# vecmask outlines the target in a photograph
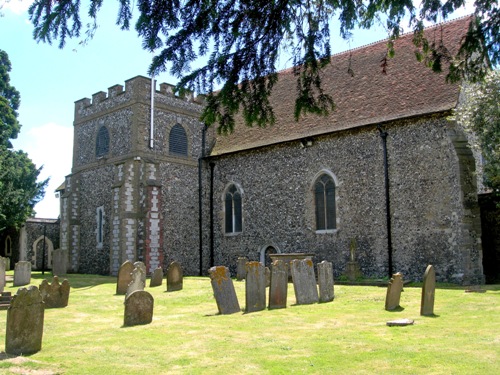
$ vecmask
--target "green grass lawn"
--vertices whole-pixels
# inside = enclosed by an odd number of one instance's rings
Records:
[[[166,285],[145,289],[154,296],[153,323],[143,326],[123,327],[124,296],[115,295],[116,278],[91,275],[67,275],[71,289],[68,308],[46,310],[42,350],[28,357],[14,357],[4,354],[6,311],[0,312],[0,373],[15,374],[270,374],[500,374],[500,285],[483,286],[480,293],[466,293],[464,287],[439,285],[436,291],[435,317],[420,317],[421,288],[416,283],[406,286],[401,298],[401,311],[389,312],[384,310],[386,287],[335,285],[335,300],[331,303],[295,306],[293,286],[289,284],[288,309],[268,310],[246,314],[219,315],[208,277],[185,277],[183,291],[166,293]],[[415,325],[403,327],[387,327],[386,321],[402,318],[415,319]],[[234,281],[240,305],[244,309],[244,282]],[[38,286],[44,278],[52,282],[51,274],[33,273],[32,284]],[[9,281],[5,290],[14,293],[18,290]]]

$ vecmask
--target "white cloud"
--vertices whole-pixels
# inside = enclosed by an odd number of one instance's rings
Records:
[[[26,12],[33,2],[33,0],[0,0],[0,10],[5,11],[5,10],[9,10],[14,13],[20,15]]]

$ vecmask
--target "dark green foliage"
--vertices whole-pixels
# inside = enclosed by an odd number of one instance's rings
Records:
[[[330,26],[335,17],[339,19],[341,37],[347,38],[355,27],[369,28],[381,19],[385,20],[389,32],[388,57],[394,55],[393,41],[403,31],[402,22],[408,20],[408,29],[415,32],[415,44],[418,48],[417,57],[435,71],[449,70],[448,79],[455,82],[463,78],[482,79],[488,68],[486,61],[496,66],[500,60],[500,14],[497,0],[482,0],[475,3],[475,20],[457,56],[452,56],[440,42],[426,40],[422,32],[424,22],[445,19],[455,10],[465,5],[465,0],[424,0],[418,10],[411,0],[271,0],[138,0],[137,5],[139,12],[136,28],[145,49],[156,53],[149,70],[155,74],[168,70],[180,80],[176,89],[181,93],[185,88],[209,96],[202,118],[209,125],[217,123],[219,132],[228,133],[234,129],[236,114],[241,111],[246,124],[264,126],[274,123],[275,117],[268,98],[278,78],[276,65],[281,55],[289,54],[295,67],[293,71],[297,80],[295,119],[306,113],[325,114],[334,109],[332,98],[321,89],[321,69],[330,62]],[[34,36],[37,41],[51,42],[56,38],[63,47],[67,37],[79,37],[81,29],[79,0],[35,0],[30,9],[30,17],[35,27]],[[128,29],[132,16],[131,6],[135,4],[129,0],[119,0],[117,23],[122,29]],[[90,37],[95,30],[95,17],[104,0],[90,0],[89,15],[94,22],[86,31]],[[192,64],[200,62],[202,66],[193,68]]]

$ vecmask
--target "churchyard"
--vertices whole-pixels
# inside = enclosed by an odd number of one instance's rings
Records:
[[[241,311],[226,315],[219,314],[210,277],[184,277],[182,290],[168,291],[164,280],[161,286],[150,287],[150,279],[145,284],[145,290],[155,299],[152,323],[124,327],[124,295],[117,293],[117,277],[71,274],[58,279],[60,283],[67,279],[71,287],[67,307],[45,309],[42,349],[29,356],[13,356],[5,353],[5,333],[7,311],[0,311],[0,372],[8,374],[130,374],[139,373],[162,374],[314,374],[341,373],[372,374],[389,373],[412,374],[500,374],[500,285],[488,285],[475,288],[438,284],[435,293],[434,316],[420,316],[422,284],[406,284],[400,297],[400,307],[390,311],[385,309],[387,287],[335,285],[333,302],[297,305],[292,283],[288,284],[286,308],[246,312],[245,281],[232,280]],[[53,283],[52,273],[32,272],[30,284],[39,287],[43,280]],[[13,271],[8,271],[5,289],[15,295],[19,287],[13,285]],[[400,319],[414,319],[414,325],[389,327],[386,322]]]

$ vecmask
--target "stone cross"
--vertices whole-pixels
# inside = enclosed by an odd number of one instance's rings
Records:
[[[19,261],[15,266],[14,275],[14,279],[13,286],[22,286],[30,284],[31,278],[31,263],[28,261]]]
[[[134,266],[131,261],[127,260],[120,267],[118,273],[117,279],[116,294],[118,295],[122,295],[126,294],[128,286],[132,280],[132,271],[134,270]]]
[[[215,266],[209,269],[209,273],[212,287],[217,305],[220,314],[232,314],[241,311],[237,297],[232,280],[230,277],[230,273],[228,268],[224,266]]]
[[[237,261],[237,265],[236,280],[240,281],[244,279],[245,279],[246,273],[246,263],[248,262],[248,258],[244,257],[238,257]]]
[[[145,275],[144,277],[145,268],[139,267],[134,269],[132,272],[132,279],[127,288],[126,297],[132,293],[133,292],[139,290],[144,290],[145,286]]]
[[[167,269],[167,292],[178,291],[183,289],[183,271],[179,262],[173,261]]]
[[[39,288],[45,308],[62,308],[67,306],[69,300],[70,286],[68,280],[64,279],[61,285],[59,282],[58,276],[54,276],[52,284],[49,284],[47,280],[43,280]]]
[[[245,311],[248,312],[260,311],[265,309],[266,305],[266,279],[265,268],[259,261],[246,262],[246,277],[245,288],[246,294],[245,303]]]
[[[434,305],[436,282],[435,270],[432,265],[428,265],[424,274],[423,284],[422,288],[421,305],[420,315],[425,316],[430,316],[434,315]]]
[[[143,280],[145,286],[147,274],[146,266],[143,262],[139,261],[136,261],[134,264],[134,268],[140,268],[142,272],[141,271],[141,276]]]
[[[141,290],[136,290],[127,296],[124,303],[125,307],[124,316],[124,326],[131,326],[148,324],[152,322],[153,313],[154,299],[151,294],[145,291]]]
[[[318,276],[319,294],[319,302],[328,302],[333,301],[334,297],[334,288],[333,269],[332,262],[323,261],[317,265]]]
[[[0,257],[0,293],[3,293],[6,285],[6,258],[2,257]]]
[[[151,277],[149,286],[152,287],[161,286],[163,281],[163,271],[162,267],[159,267],[155,269]]]
[[[5,352],[9,354],[18,355],[26,355],[33,354],[41,350],[42,346],[42,342],[44,319],[44,306],[40,292],[36,286],[30,286],[27,288],[20,288],[12,299],[7,312],[5,343]]]
[[[57,249],[52,252],[52,274],[55,276],[62,276],[66,275],[68,266],[68,251],[60,249]]]
[[[313,263],[311,259],[305,259],[301,260],[295,259],[290,262],[292,278],[297,305],[317,303],[319,299]]]
[[[385,309],[389,311],[394,310],[400,306],[400,300],[401,294],[403,287],[403,278],[402,274],[398,272],[398,273],[394,274],[390,281],[388,285],[385,304]]]
[[[273,260],[271,267],[271,273],[269,295],[269,309],[286,308],[287,302],[288,280],[288,268],[286,263],[281,260]]]

